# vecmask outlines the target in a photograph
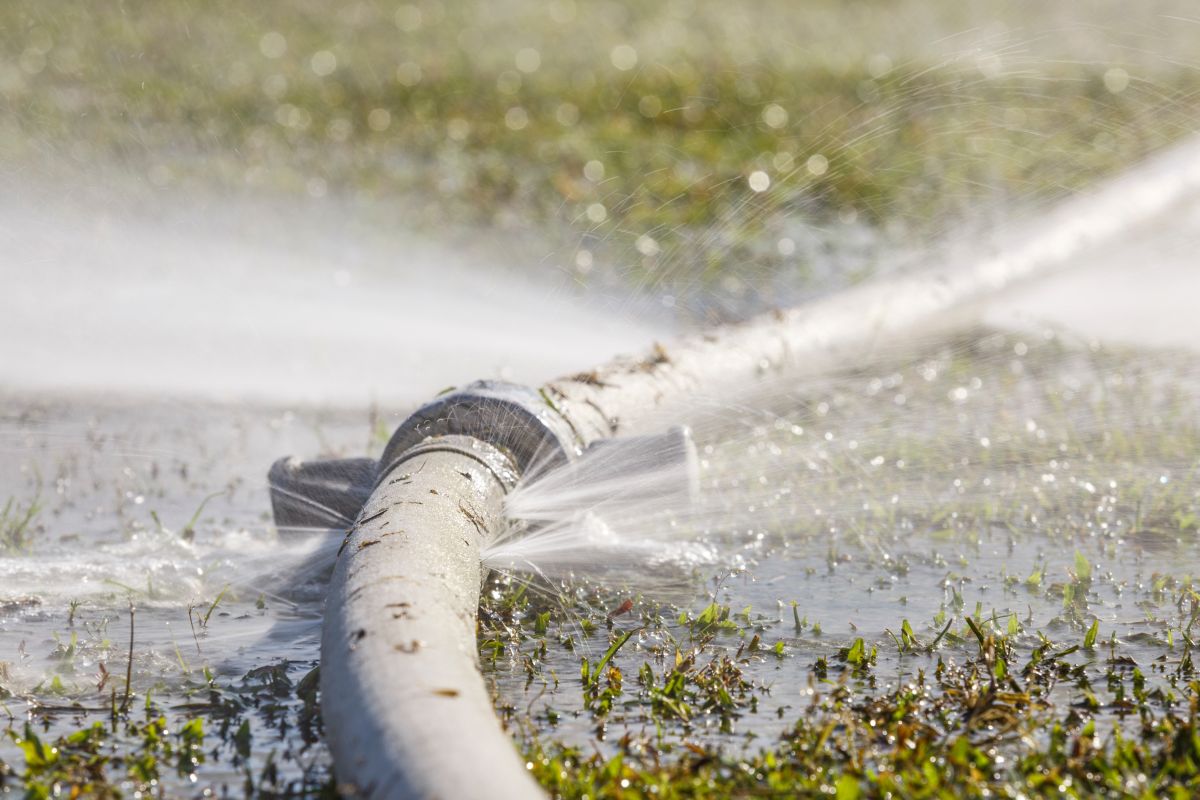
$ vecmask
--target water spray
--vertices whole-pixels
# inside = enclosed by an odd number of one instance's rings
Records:
[[[331,585],[322,644],[322,692],[327,699],[322,712],[339,766],[360,795],[376,797],[528,797],[539,792],[498,727],[475,658],[475,615],[485,571],[481,555],[502,530],[503,500],[522,477],[546,476],[587,488],[594,465],[614,460],[639,464],[650,478],[647,493],[597,498],[595,507],[668,495],[691,497],[696,487],[696,456],[686,429],[676,428],[662,435],[605,440],[584,438],[575,420],[561,412],[547,395],[513,384],[482,382],[438,398],[418,410],[396,430],[379,460],[354,459],[305,463],[285,457],[270,469],[273,508],[280,527],[317,527],[339,518],[355,519],[341,548]],[[460,771],[468,761],[489,776],[485,793],[474,772]],[[653,475],[684,475],[669,488]]]
[[[696,456],[685,428],[651,436],[646,429],[696,395],[727,396],[777,378],[813,375],[845,361],[862,367],[913,333],[960,325],[973,308],[1004,288],[1062,267],[1176,206],[1200,188],[1200,143],[1191,141],[1152,160],[1101,190],[1065,203],[1011,243],[991,253],[974,253],[923,272],[868,284],[825,300],[701,335],[534,389],[486,381],[434,399],[398,427],[379,461],[279,462],[272,468],[273,502],[279,526],[325,524],[332,518],[355,518],[340,549],[330,588],[322,644],[323,715],[338,773],[361,795],[371,797],[531,797],[540,793],[497,723],[487,690],[477,668],[475,617],[488,549],[552,520],[535,506],[519,509],[525,519],[509,521],[505,498],[521,482],[554,481],[600,517],[625,504],[641,509],[664,496],[686,497],[695,492]],[[594,488],[597,475],[610,473],[614,462],[645,478],[641,489],[622,495]]]

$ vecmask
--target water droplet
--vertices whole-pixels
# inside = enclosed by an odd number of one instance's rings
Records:
[[[390,127],[391,121],[391,115],[389,111],[383,108],[375,108],[368,113],[368,125],[370,129],[377,132],[381,132],[386,130]]]
[[[662,101],[655,95],[646,95],[641,98],[638,105],[639,111],[644,117],[653,118],[659,115],[662,110]]]
[[[627,71],[633,69],[636,65],[638,61],[638,55],[636,50],[630,44],[621,44],[614,47],[610,53],[610,59],[613,65],[618,69],[622,71]]]
[[[1120,93],[1126,89],[1130,82],[1130,77],[1127,71],[1119,67],[1115,67],[1107,70],[1104,74],[1103,81],[1106,89],[1111,93],[1116,94]]]
[[[310,60],[310,67],[315,74],[321,77],[327,76],[333,73],[337,67],[337,58],[330,50],[320,50],[313,54]]]
[[[660,251],[660,247],[657,241],[653,237],[643,234],[636,239],[635,246],[639,253],[645,256],[656,256]]]
[[[285,37],[281,34],[274,31],[270,31],[263,35],[259,43],[260,52],[266,57],[272,59],[276,59],[281,57],[286,53],[287,47],[287,43]]]
[[[597,183],[603,180],[605,175],[605,169],[603,163],[597,160],[590,160],[585,165],[583,169],[584,176],[593,183]]]
[[[516,131],[523,130],[529,123],[529,117],[526,111],[520,105],[509,108],[505,115],[505,125],[510,129]]]
[[[748,179],[749,187],[755,192],[761,193],[767,190],[770,186],[770,178],[765,171],[758,170],[751,173]]]
[[[878,53],[871,56],[867,62],[867,69],[869,73],[873,78],[878,79],[883,77],[891,71],[893,67],[893,62],[886,54]]]
[[[538,50],[531,47],[521,48],[516,54],[515,59],[515,64],[518,70],[527,74],[536,72],[541,67],[541,58]]]
[[[778,104],[772,103],[764,107],[761,116],[764,123],[770,127],[776,129],[784,127],[788,121],[788,112]]]

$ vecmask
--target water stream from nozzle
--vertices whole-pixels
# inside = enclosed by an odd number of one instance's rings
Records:
[[[698,500],[700,468],[690,429],[675,425],[660,434],[601,440],[591,445],[578,459],[551,470],[537,471],[509,494],[504,505],[510,524],[483,553],[484,563],[493,568],[535,568],[545,574],[578,570],[624,568],[636,565],[652,567],[672,562],[705,562],[715,555],[706,545],[693,539],[693,530],[679,526],[679,518],[688,516]]]

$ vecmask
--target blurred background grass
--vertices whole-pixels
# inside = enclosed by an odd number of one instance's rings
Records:
[[[72,5],[21,0],[0,5],[0,160],[50,175],[107,168],[153,187],[187,191],[188,187],[343,198],[378,208],[385,222],[419,230],[435,228],[515,232],[550,244],[548,262],[582,280],[610,279],[646,292],[772,293],[781,274],[789,286],[834,285],[871,273],[891,254],[1074,191],[1194,129],[1200,89],[1194,44],[1200,28],[1191,2],[932,2],[889,0],[727,3],[708,0],[605,2],[506,0],[329,3],[136,0]],[[846,261],[835,256],[856,242],[861,253]]]

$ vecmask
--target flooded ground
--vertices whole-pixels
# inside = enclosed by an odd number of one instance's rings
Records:
[[[1199,566],[1200,361],[1186,352],[1101,348],[1075,336],[1045,333],[972,332],[893,369],[830,376],[817,387],[791,387],[785,405],[764,400],[741,430],[696,428],[704,466],[701,501],[677,516],[723,555],[717,564],[692,569],[692,592],[655,582],[661,576],[628,568],[597,583],[567,579],[565,605],[548,604],[543,583],[494,584],[480,653],[519,743],[556,770],[563,760],[606,765],[645,790],[678,762],[705,758],[729,770],[776,752],[805,725],[834,726],[863,750],[840,766],[877,789],[868,772],[892,770],[894,737],[880,741],[851,712],[914,690],[937,714],[922,720],[944,742],[960,737],[986,752],[986,785],[1004,794],[1028,789],[1018,764],[1050,758],[1052,730],[1091,731],[1105,743],[1147,731],[1195,703],[1191,652],[1198,607],[1193,578]],[[588,788],[565,778],[560,785],[568,795]]]
[[[91,748],[114,763],[89,771],[46,773],[46,785],[90,785],[99,797],[110,789],[130,793],[152,787],[168,796],[242,794],[247,785],[270,790],[314,791],[328,782],[328,761],[321,740],[311,673],[317,664],[325,579],[338,533],[276,531],[270,517],[265,468],[284,453],[362,453],[373,441],[372,419],[362,412],[307,412],[175,402],[54,400],[5,394],[0,425],[2,483],[6,493],[0,526],[0,692],[8,735],[0,740],[0,762],[37,767],[27,748],[33,734],[48,747],[61,736],[101,725],[99,739],[75,743],[76,751]],[[0,793],[25,791],[0,777]],[[129,694],[135,711],[117,721]]]
[[[1102,738],[1117,725],[1146,724],[1187,707],[1196,603],[1200,363],[1184,351],[1100,347],[1064,334],[971,332],[888,369],[832,374],[809,386],[787,385],[738,415],[704,413],[693,421],[703,461],[704,499],[678,516],[721,557],[699,568],[645,572],[593,570],[552,591],[494,577],[481,615],[481,661],[520,746],[530,752],[628,758],[629,769],[699,757],[754,760],[795,735],[797,724],[920,685],[932,705],[957,696],[946,679],[981,659],[981,641],[992,641],[991,671],[1014,683],[1002,714],[976,728],[943,711],[946,731],[995,738],[993,755],[1011,764],[1045,746],[1051,720],[1077,732],[1091,721]],[[270,522],[264,468],[282,453],[350,455],[376,451],[382,444],[379,416],[360,411],[297,411],[202,404],[37,399],[9,393],[3,422],[4,480],[13,497],[3,517],[3,685],[12,739],[0,743],[0,760],[30,764],[28,746],[101,725],[96,752],[130,759],[107,766],[115,785],[140,786],[135,760],[150,753],[160,760],[153,777],[169,796],[267,791],[317,792],[331,779],[313,696],[324,579],[337,533],[278,533]],[[129,687],[137,711],[117,725],[112,710],[125,702],[131,606],[135,633]],[[1034,662],[1053,667],[1052,681],[1025,667]]]
[[[1046,3],[793,3],[375,2],[199,9],[191,0],[126,1],[122,13],[20,1],[0,9],[0,157],[0,729],[0,794],[127,796],[319,796],[333,791],[315,691],[324,570],[335,535],[274,530],[264,475],[276,457],[374,453],[409,408],[449,386],[493,376],[534,384],[689,331],[830,293],[888,271],[923,267],[942,245],[976,255],[1001,234],[1195,132],[1199,76],[1191,1]],[[957,338],[924,342],[886,364],[842,369],[731,398],[699,398],[680,418],[697,436],[704,484],[694,507],[660,509],[642,528],[674,523],[670,539],[702,545],[685,567],[596,559],[566,574],[495,576],[481,610],[480,657],[501,713],[540,782],[563,797],[816,793],[838,797],[972,791],[1001,795],[1195,795],[1193,624],[1198,618],[1196,288],[1200,218],[1194,197],[1064,274],[992,302]]]

